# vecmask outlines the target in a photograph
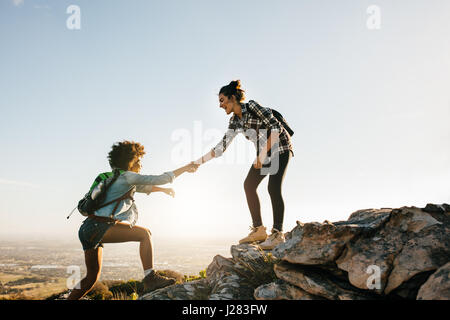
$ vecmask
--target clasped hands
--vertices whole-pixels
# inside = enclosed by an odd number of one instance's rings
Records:
[[[197,161],[193,161],[186,165],[182,168],[179,168],[183,171],[192,173],[196,172],[199,167],[203,163],[203,157]],[[157,191],[161,191],[172,197],[175,197],[175,191],[171,188],[158,188],[159,190]],[[262,167],[262,162],[260,158],[261,157],[257,157],[253,164],[254,168],[257,169],[261,169]]]
[[[191,173],[195,172],[198,168],[200,164],[192,162],[190,162],[190,163],[180,168],[173,171],[176,177],[177,176],[185,172],[191,172]],[[166,188],[155,186],[153,186],[152,191],[153,192],[162,192],[172,197],[175,197],[175,193],[174,189],[170,188]]]
[[[186,171],[191,173],[196,172],[198,168],[200,165],[199,163],[191,162],[187,165],[186,166]]]

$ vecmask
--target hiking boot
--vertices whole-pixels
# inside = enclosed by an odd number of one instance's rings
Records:
[[[271,250],[276,246],[280,244],[285,242],[285,238],[283,233],[280,231],[276,229],[272,229],[272,233],[271,234],[263,243],[259,244],[260,248],[264,250]]]
[[[142,282],[143,282],[144,286],[144,292],[147,292],[162,288],[168,286],[175,284],[176,280],[172,278],[165,277],[160,275],[154,271],[153,272],[145,277]]]
[[[248,243],[259,241],[263,241],[267,239],[267,236],[266,229],[264,226],[261,226],[257,227],[250,227],[251,231],[248,236],[244,238],[239,241],[239,244]]]

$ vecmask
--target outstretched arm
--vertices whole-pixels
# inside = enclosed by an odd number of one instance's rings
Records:
[[[212,150],[200,158],[193,162],[199,165],[203,164],[212,159],[215,158],[215,154],[214,150]]]
[[[172,183],[175,178],[185,172],[195,172],[199,165],[192,162],[182,167],[172,171],[166,172],[161,175],[143,175],[133,172],[127,172],[124,175],[127,181],[131,185],[141,186],[150,185],[154,186],[157,185],[161,185],[169,183]],[[146,189],[142,191],[137,192],[142,192],[149,193],[153,190],[151,189]]]
[[[231,125],[219,143],[210,151],[195,161],[193,162],[196,164],[200,165],[207,162],[212,159],[218,157],[222,155],[238,133],[237,130],[231,128]]]

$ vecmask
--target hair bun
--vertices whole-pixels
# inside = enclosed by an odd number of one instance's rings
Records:
[[[229,85],[233,88],[237,90],[240,89],[241,85],[240,80],[235,80],[231,81]]]
[[[238,102],[242,102],[244,99],[244,93],[245,91],[241,89],[241,81],[239,80],[234,80],[229,83],[229,84],[224,86],[220,89],[219,94],[223,94],[229,98],[233,96],[235,96]]]

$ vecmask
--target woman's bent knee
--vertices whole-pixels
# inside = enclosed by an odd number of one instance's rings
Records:
[[[85,279],[83,280],[85,281],[84,286],[86,289],[87,290],[91,290],[100,278],[100,274],[96,274],[98,275],[87,275]]]
[[[152,235],[149,229],[147,228],[141,228],[141,238],[146,240],[150,240],[151,239],[151,235]]]

